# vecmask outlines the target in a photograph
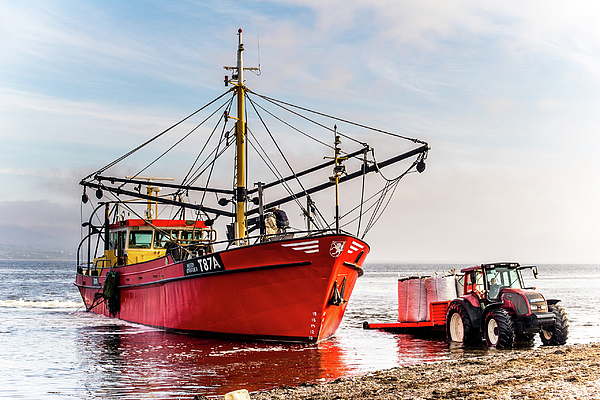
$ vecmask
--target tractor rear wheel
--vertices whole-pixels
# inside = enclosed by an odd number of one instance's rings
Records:
[[[569,325],[566,313],[562,306],[555,304],[553,305],[549,305],[548,310],[554,314],[556,318],[554,327],[549,327],[548,329],[542,328],[540,331],[540,337],[544,345],[551,346],[563,345],[566,343],[568,336],[568,331]]]
[[[446,316],[446,331],[448,340],[451,341],[465,343],[470,343],[474,341],[476,337],[476,333],[468,314],[465,308],[460,303],[452,303],[449,307]]]
[[[500,349],[507,349],[512,348],[515,338],[514,325],[511,317],[506,310],[498,308],[499,309],[494,309],[487,313],[485,319],[485,326],[484,333],[487,344]]]

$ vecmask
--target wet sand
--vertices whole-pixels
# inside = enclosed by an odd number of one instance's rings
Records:
[[[255,392],[251,394],[251,400],[284,399],[304,400],[383,399],[600,399],[600,343],[503,351],[490,351],[484,356],[480,357],[403,367],[371,373],[364,376],[338,379],[332,382],[315,384],[308,383],[297,387],[284,387],[266,391]]]

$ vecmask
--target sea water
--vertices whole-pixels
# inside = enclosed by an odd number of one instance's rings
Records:
[[[463,267],[468,265],[382,264],[366,264],[364,275],[358,281],[339,330],[334,337],[316,345],[223,341],[170,333],[85,312],[74,283],[74,262],[42,261],[0,261],[0,399],[34,399],[57,398],[84,399],[191,399],[197,392],[214,397],[242,387],[251,391],[287,385],[328,381],[344,376],[358,375],[392,367],[480,355],[499,350],[448,345],[443,336],[417,336],[362,329],[362,322],[393,322],[397,320],[397,274],[423,274]],[[561,299],[570,320],[569,343],[600,342],[600,314],[596,311],[600,300],[600,265],[540,265],[538,281],[525,271],[527,282],[547,297]],[[537,337],[533,347],[542,345]]]

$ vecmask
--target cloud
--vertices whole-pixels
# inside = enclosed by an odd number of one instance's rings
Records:
[[[5,168],[0,168],[0,174],[14,175],[21,176],[27,176],[47,178],[64,178],[66,172],[62,171],[58,171],[55,169],[51,170],[43,169],[27,169]]]
[[[500,97],[488,97],[486,98],[480,99],[488,113],[497,114],[503,114],[508,112],[512,110],[515,105],[514,101],[508,98]]]
[[[125,126],[132,128],[129,132],[145,135],[167,126],[173,122],[173,117],[165,116],[157,116],[155,110],[143,109],[138,106],[123,107],[115,104],[73,100],[26,91],[0,88],[0,104],[5,109],[16,115],[32,117],[39,123],[43,120],[47,121],[53,118],[59,118],[62,123],[68,121],[69,125],[77,125],[81,128],[88,126],[99,126],[110,127]],[[81,137],[79,132],[72,130],[64,130],[63,134],[56,135],[52,132],[54,138],[58,140],[67,140],[71,141],[84,140],[88,142],[91,137]],[[9,131],[4,130],[1,135],[10,136]],[[35,135],[44,134],[45,130],[38,130]],[[23,131],[14,133],[22,137]],[[162,109],[165,113],[169,111]]]
[[[565,109],[566,108],[566,104],[557,100],[550,98],[545,98],[536,102],[535,105],[536,108],[542,111],[549,112],[554,112]]]

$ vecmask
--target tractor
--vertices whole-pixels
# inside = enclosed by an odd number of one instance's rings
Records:
[[[568,334],[568,321],[564,308],[557,304],[560,300],[546,299],[533,288],[524,287],[522,270],[531,269],[536,280],[538,275],[537,266],[521,266],[517,263],[494,263],[465,268],[460,271],[464,273],[463,286],[463,295],[450,302],[446,314],[446,333],[450,341],[474,344],[485,339],[487,345],[502,349],[511,348],[516,341],[532,341],[538,331],[543,344],[553,346],[566,344]]]

